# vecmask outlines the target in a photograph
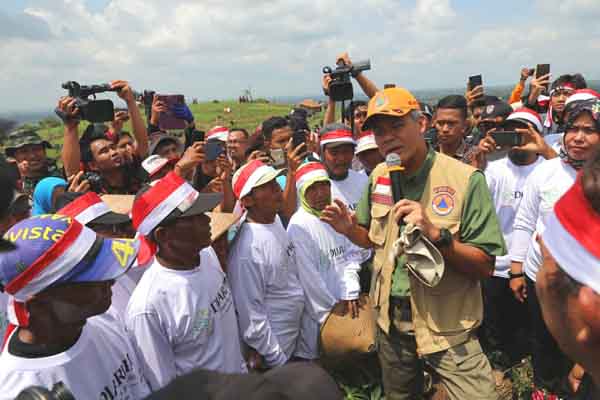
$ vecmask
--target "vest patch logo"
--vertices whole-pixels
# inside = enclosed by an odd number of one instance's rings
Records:
[[[447,216],[454,210],[455,204],[454,196],[455,192],[453,188],[446,186],[438,187],[433,189],[434,196],[432,200],[432,209],[434,213],[440,216]]]

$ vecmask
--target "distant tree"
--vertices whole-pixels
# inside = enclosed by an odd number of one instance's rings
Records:
[[[57,127],[62,125],[59,119],[55,117],[50,116],[45,118],[38,122],[39,127],[42,128],[52,128]]]
[[[0,142],[4,142],[9,132],[17,125],[16,121],[11,120],[3,118],[0,118]]]

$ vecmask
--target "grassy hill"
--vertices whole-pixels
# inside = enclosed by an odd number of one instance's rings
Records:
[[[288,115],[294,106],[290,104],[262,103],[239,103],[235,101],[222,101],[218,102],[207,102],[189,105],[195,119],[197,128],[205,131],[217,125],[246,128],[251,134],[261,122],[273,116],[283,116]],[[54,146],[49,152],[49,157],[58,158],[63,140],[63,127],[57,118],[46,118],[37,123],[40,129],[40,134]],[[310,117],[310,126],[321,123],[323,114],[319,113]],[[80,133],[88,125],[84,120],[80,125]],[[131,125],[129,121],[123,129],[131,131]],[[142,106],[141,111],[145,119],[144,110]]]

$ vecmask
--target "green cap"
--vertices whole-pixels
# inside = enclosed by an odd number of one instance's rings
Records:
[[[6,156],[13,157],[16,150],[26,145],[43,145],[47,148],[51,148],[50,143],[42,139],[36,131],[32,129],[18,129],[18,130],[11,132],[8,136],[6,140],[5,151]]]

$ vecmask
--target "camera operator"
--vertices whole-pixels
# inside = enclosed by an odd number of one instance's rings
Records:
[[[71,176],[77,174],[81,167],[80,163],[84,162],[86,168],[98,177],[96,185],[91,182],[93,191],[104,193],[119,194],[133,194],[137,192],[140,183],[137,174],[139,165],[127,165],[117,150],[117,145],[109,139],[102,125],[89,125],[80,143],[78,136],[78,128],[80,121],[75,98],[63,97],[59,101],[57,109],[65,115],[64,122],[65,126],[63,147],[61,154],[66,175]],[[117,80],[110,83],[111,89],[118,89],[117,94],[127,103],[136,142],[136,153],[141,161],[148,152],[148,142],[147,131],[136,103],[133,91],[127,81]]]
[[[46,153],[46,149],[51,147],[50,143],[42,139],[36,131],[31,129],[18,129],[8,135],[6,142],[5,151],[6,156],[15,159],[20,177],[20,179],[17,183],[17,189],[31,196],[32,196],[36,184],[41,180],[47,177],[62,177],[61,173],[57,167],[55,161],[48,158]]]
[[[352,112],[350,115],[354,117],[355,138],[357,132],[360,132],[360,128],[366,117],[366,102],[354,102],[350,103],[355,105],[351,108]],[[377,86],[361,72],[360,72],[354,77],[367,97],[371,98],[378,90]],[[329,96],[327,107],[324,116],[324,120],[323,124],[326,125],[335,122],[335,101]],[[352,62],[347,52],[344,52],[337,56],[336,60],[336,64],[341,62],[347,66],[351,66]],[[331,78],[329,74],[325,74],[322,79],[324,92],[328,95],[329,85],[331,81]]]

